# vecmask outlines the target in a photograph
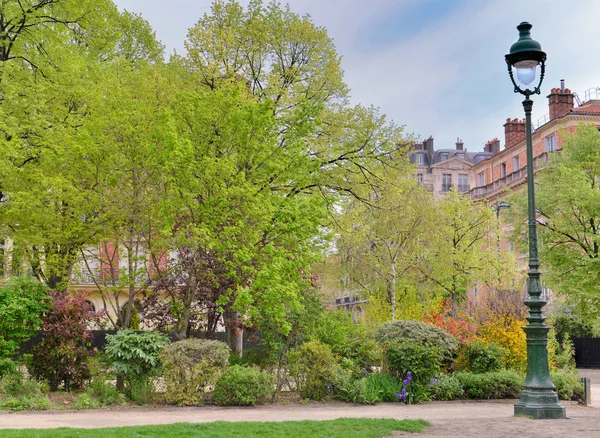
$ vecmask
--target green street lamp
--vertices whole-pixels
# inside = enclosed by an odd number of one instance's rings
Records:
[[[546,55],[541,49],[541,45],[530,37],[532,25],[523,21],[517,28],[519,32],[519,40],[511,46],[509,54],[505,55],[508,71],[516,93],[521,93],[526,97],[523,102],[526,118],[527,173],[528,203],[529,251],[528,290],[529,298],[524,302],[529,309],[528,324],[524,329],[527,341],[527,371],[520,399],[514,406],[514,415],[534,417],[536,419],[566,419],[565,407],[559,404],[559,400],[549,374],[547,343],[549,328],[546,324],[542,309],[547,302],[541,298],[542,290],[539,267],[537,244],[536,217],[534,194],[534,178],[531,115],[533,103],[529,96],[540,93],[540,87],[544,78]],[[539,82],[533,87],[536,79],[538,66],[540,67]],[[519,85],[515,81],[513,70],[515,71]]]

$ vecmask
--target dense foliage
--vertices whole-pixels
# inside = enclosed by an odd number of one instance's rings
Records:
[[[15,278],[0,287],[0,376],[9,371],[15,367],[12,358],[22,343],[31,338],[42,324],[42,313],[48,310],[50,299],[47,294],[48,288],[33,279]]]
[[[89,324],[98,319],[98,315],[93,312],[88,301],[84,297],[61,292],[53,292],[49,294],[52,299],[51,308],[44,314],[41,331],[43,338],[33,349],[28,364],[29,371],[34,378],[48,382],[51,390],[56,391],[60,385],[68,392],[72,389],[81,388],[84,383],[90,376],[88,362],[91,352],[88,344],[91,336],[88,329]]]
[[[438,347],[444,355],[445,358],[451,358],[455,353],[458,346],[458,342],[453,336],[441,329],[432,325],[420,321],[411,320],[407,321],[397,321],[384,323],[375,330],[375,337],[380,345],[384,345],[388,343],[412,343]]]
[[[124,378],[127,384],[128,395],[132,398],[146,399],[153,391],[151,378],[159,374],[162,365],[159,359],[160,351],[171,341],[164,335],[157,332],[136,332],[128,330],[122,330],[113,335],[108,335],[105,350],[106,359],[119,378]]]
[[[218,379],[214,387],[213,396],[216,405],[252,406],[265,403],[273,394],[275,387],[275,381],[274,376],[257,368],[234,365],[226,370]]]
[[[228,363],[230,351],[225,343],[212,340],[188,339],[170,344],[164,347],[159,355],[164,368],[163,374],[166,387],[165,398],[168,403],[180,405],[198,405],[203,403],[205,390],[215,385],[217,379],[225,369]]]
[[[294,379],[296,389],[303,398],[313,400],[320,400],[330,393],[332,388],[333,379],[335,375],[335,358],[329,347],[316,340],[306,342],[301,346],[291,351],[288,355],[288,363],[290,376]]]

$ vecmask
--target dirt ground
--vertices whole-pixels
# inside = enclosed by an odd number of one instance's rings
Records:
[[[388,403],[371,406],[361,406],[337,403],[329,404],[285,405],[272,405],[248,408],[230,408],[212,407],[190,408],[148,409],[141,408],[109,410],[29,412],[23,413],[0,413],[0,428],[46,428],[69,427],[88,428],[125,426],[184,422],[247,421],[325,420],[346,417],[357,418],[362,417],[408,419],[422,418],[432,423],[423,434],[417,434],[421,438],[439,437],[498,438],[517,436],[525,438],[546,437],[579,437],[592,438],[600,436],[600,370],[581,370],[581,374],[592,379],[593,406],[585,407],[566,402],[567,420],[535,420],[513,417],[514,400],[477,402],[470,401],[436,402],[410,406]],[[394,437],[402,437],[410,434],[397,433]]]

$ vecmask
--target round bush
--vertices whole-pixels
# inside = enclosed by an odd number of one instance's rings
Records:
[[[295,380],[297,392],[305,399],[320,400],[328,394],[335,375],[335,357],[328,346],[316,340],[312,340],[293,350],[288,353],[288,363],[290,376]]]
[[[391,375],[403,379],[410,372],[415,383],[423,386],[429,384],[432,378],[436,378],[440,375],[443,358],[439,348],[434,346],[410,343],[402,344],[388,344],[384,351],[387,368]]]
[[[214,385],[216,381],[228,364],[230,350],[225,343],[213,340],[188,339],[173,343],[164,347],[160,355],[164,368],[164,376],[166,387],[165,398],[168,403],[182,406],[202,404],[206,387]]]
[[[443,401],[447,401],[456,400],[462,398],[464,393],[462,386],[459,380],[451,376],[440,379],[436,383],[432,383],[431,386],[432,397],[436,400]]]
[[[214,400],[217,405],[244,406],[252,406],[258,404],[262,404],[273,394],[275,387],[275,377],[266,372],[263,372],[256,368],[244,367],[238,365],[234,365],[218,378],[213,393]]]
[[[458,345],[458,341],[451,335],[445,331],[439,328],[420,321],[411,320],[405,321],[396,321],[384,323],[376,329],[375,336],[377,342],[381,345],[392,343],[410,343],[433,346],[440,348],[445,358],[451,358],[456,352]]]
[[[465,346],[464,354],[467,370],[477,373],[483,373],[487,372],[498,371],[503,368],[503,362],[502,358],[506,354],[506,350],[494,343],[474,342]]]

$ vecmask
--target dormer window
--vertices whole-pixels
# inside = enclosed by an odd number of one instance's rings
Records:
[[[424,165],[424,154],[418,153],[420,154],[416,154],[415,159],[417,165]]]
[[[440,156],[442,161],[444,160],[448,160],[449,156],[449,154],[447,153],[442,153]]]

